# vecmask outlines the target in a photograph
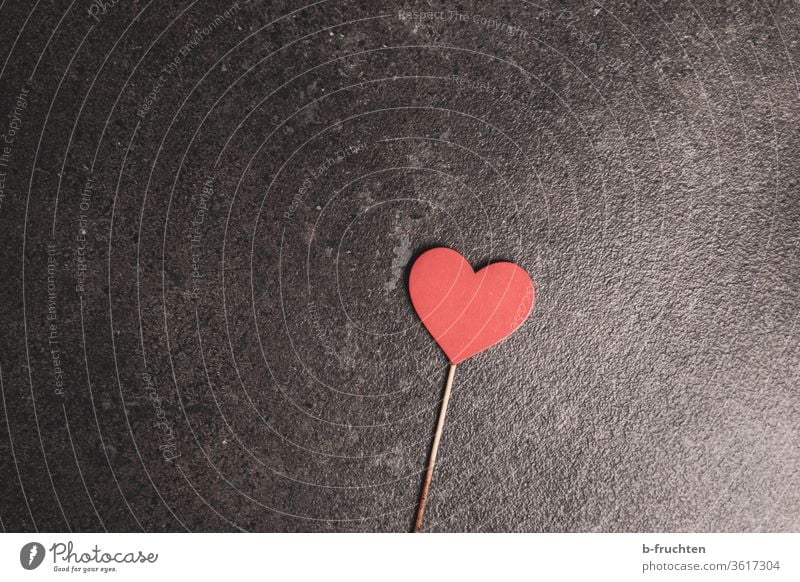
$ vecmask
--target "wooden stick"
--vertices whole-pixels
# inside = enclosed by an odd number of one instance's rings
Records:
[[[421,531],[424,514],[428,499],[429,491],[435,465],[438,450],[444,425],[447,408],[450,397],[456,366],[455,364],[451,364],[449,370],[445,389],[433,442],[426,474],[421,495],[420,494],[419,504],[414,531],[417,533]]]

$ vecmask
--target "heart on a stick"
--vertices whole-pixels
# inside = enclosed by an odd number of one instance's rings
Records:
[[[527,272],[516,264],[508,262],[493,263],[475,272],[467,260],[458,252],[448,248],[438,247],[427,251],[418,257],[410,270],[409,291],[414,308],[425,326],[453,364],[457,364],[505,339],[525,321],[534,304],[534,284]]]

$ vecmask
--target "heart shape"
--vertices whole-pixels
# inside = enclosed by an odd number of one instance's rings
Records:
[[[425,326],[454,365],[500,342],[516,330],[526,319],[533,307],[535,290],[533,282],[527,272],[516,264],[508,262],[493,263],[476,272],[461,254],[449,248],[439,247],[427,251],[418,257],[411,269],[409,280],[409,291],[414,308]]]

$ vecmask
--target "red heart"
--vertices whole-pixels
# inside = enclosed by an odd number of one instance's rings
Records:
[[[425,252],[414,262],[409,279],[409,291],[414,308],[425,326],[453,364],[457,364],[505,339],[522,324],[531,311],[534,301],[534,284],[527,272],[516,264],[508,262],[493,263],[476,272],[461,254],[448,248],[440,247]]]

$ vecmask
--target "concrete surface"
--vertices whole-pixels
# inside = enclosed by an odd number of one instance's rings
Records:
[[[453,2],[325,1],[309,6],[296,2],[26,2],[0,3],[0,123],[4,134],[0,212],[2,427],[0,520],[6,531],[409,531],[447,369],[446,360],[415,318],[405,288],[411,258],[433,245],[451,245],[479,266],[494,260],[515,260],[531,273],[539,289],[533,316],[511,339],[459,366],[426,521],[428,531],[800,531],[800,457],[798,317],[800,302],[800,83],[798,76],[800,17],[797,2]]]

